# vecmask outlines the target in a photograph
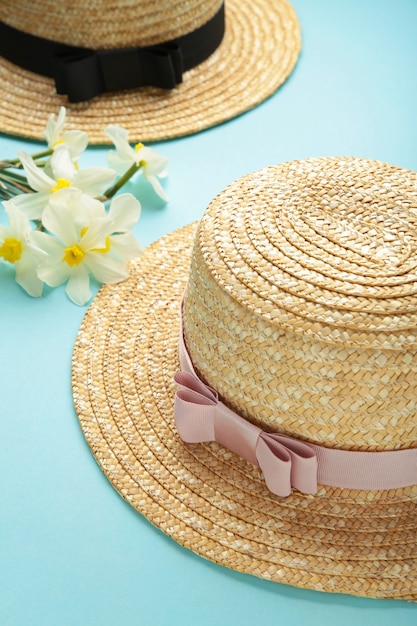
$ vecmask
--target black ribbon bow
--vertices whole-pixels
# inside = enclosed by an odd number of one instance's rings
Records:
[[[104,93],[150,85],[166,89],[171,89],[182,82],[183,64],[182,50],[178,44],[172,43],[153,47],[100,50],[88,50],[76,53],[71,52],[57,56],[55,71],[53,76],[58,94],[67,94],[69,102],[82,102]]]

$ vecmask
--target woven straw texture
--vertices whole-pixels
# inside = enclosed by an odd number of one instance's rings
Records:
[[[315,442],[356,449],[389,449],[410,445],[416,427],[415,398],[411,390],[415,352],[412,302],[416,231],[414,223],[417,187],[416,174],[389,165],[361,159],[310,159],[268,168],[235,182],[211,203],[198,228],[192,224],[160,239],[131,265],[131,276],[126,282],[102,288],[85,315],[73,352],[73,396],[82,429],[100,467],[123,498],[178,543],[221,565],[270,580],[323,591],[377,597],[417,599],[417,562],[416,558],[417,486],[383,491],[361,491],[320,486],[316,496],[294,493],[283,500],[268,492],[259,469],[215,443],[188,445],[178,438],[173,417],[174,374],[178,369],[179,304],[186,285],[185,332],[189,349],[203,375],[223,391],[225,402],[243,406],[250,417]],[[383,401],[382,383],[387,384],[387,396],[396,391],[396,403],[388,400],[383,421],[361,409],[370,394]],[[255,377],[261,390],[274,375],[281,405],[272,421],[269,407],[278,401],[267,393],[250,407]],[[302,405],[309,407],[311,414],[288,419]],[[322,405],[315,386],[321,382],[329,387],[319,390],[326,399]],[[333,420],[328,397],[344,404],[343,411],[332,401]],[[274,359],[274,350],[284,350],[284,357]],[[248,344],[255,364],[245,358]],[[232,377],[221,365],[229,360]],[[349,390],[344,389],[342,378],[347,379]],[[356,413],[363,415],[358,426]]]
[[[148,87],[100,96],[87,103],[69,104],[65,96],[56,95],[53,81],[22,69],[0,57],[0,131],[37,139],[42,137],[48,113],[57,112],[61,105],[67,106],[68,127],[88,131],[91,143],[109,143],[102,129],[111,122],[127,128],[131,140],[149,142],[191,134],[226,121],[256,106],[276,91],[293,70],[301,49],[300,26],[292,6],[285,0],[226,0],[226,33],[221,45],[206,61],[185,73],[183,83],[171,91]],[[220,0],[155,1],[119,0],[110,4],[104,0],[95,0],[80,8],[78,3],[46,0],[10,2],[0,0],[0,19],[12,26],[36,35],[75,45],[105,47],[147,45],[185,34],[204,24],[219,8]]]
[[[265,169],[236,182],[212,202],[202,221],[193,257],[188,296],[185,302],[186,338],[192,360],[203,379],[238,413],[265,427],[330,447],[369,450],[417,447],[417,175],[399,168],[360,159],[313,159]],[[205,328],[211,328],[208,342]]]

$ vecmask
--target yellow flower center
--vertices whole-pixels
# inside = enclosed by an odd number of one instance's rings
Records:
[[[80,242],[64,249],[64,255],[60,261],[65,262],[71,267],[78,265],[82,262],[85,256],[85,252]],[[106,254],[110,250],[111,244],[110,236],[107,236],[105,240],[105,247],[92,249],[89,251],[93,252]],[[81,238],[85,235],[88,230],[88,227],[84,227],[80,234]]]
[[[14,263],[20,259],[22,254],[23,248],[22,242],[20,240],[13,238],[5,238],[2,245],[0,247],[0,256],[10,263]]]
[[[57,141],[53,143],[52,148],[53,149],[54,149],[58,146],[64,143],[64,139],[61,139],[57,140]]]
[[[71,267],[78,265],[81,263],[85,255],[84,251],[79,244],[75,244],[75,245],[68,247],[64,249],[64,255],[61,260],[67,263]]]
[[[71,182],[69,180],[61,178],[58,178],[57,182],[56,180],[56,184],[51,190],[52,194],[53,193],[63,188],[66,188],[71,186]]]
[[[135,145],[135,150],[137,154],[144,146],[144,144],[143,143],[139,143]],[[139,166],[144,167],[146,166],[146,161],[144,160],[140,160],[138,164]]]

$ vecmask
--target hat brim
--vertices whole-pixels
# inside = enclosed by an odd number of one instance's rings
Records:
[[[315,497],[295,492],[288,498],[281,499],[268,492],[259,469],[217,444],[184,444],[177,434],[173,413],[175,386],[173,376],[179,368],[178,343],[180,300],[187,281],[189,264],[196,224],[175,231],[150,246],[141,257],[132,263],[130,278],[120,284],[103,286],[87,311],[75,343],[72,378],[74,403],[84,435],[99,465],[120,495],[155,525],[181,545],[218,564],[266,579],[317,590],[375,597],[417,599],[416,536],[415,532],[417,488],[367,492],[320,486]]]
[[[126,128],[132,141],[152,142],[192,134],[230,119],[256,106],[272,94],[287,78],[295,66],[301,47],[301,36],[299,22],[292,6],[285,0],[226,0],[226,32],[220,47],[203,63],[185,73],[183,83],[171,91],[145,87],[130,91],[102,95],[87,103],[69,104],[65,96],[57,96],[52,80],[22,69],[0,57],[0,83],[3,87],[0,105],[0,131],[41,140],[46,123],[46,114],[57,112],[62,105],[67,107],[67,127],[88,131],[90,143],[110,143],[102,130],[107,124],[116,123]]]

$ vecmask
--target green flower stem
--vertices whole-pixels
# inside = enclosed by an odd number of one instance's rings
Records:
[[[140,170],[142,166],[134,164],[116,181],[116,183],[105,191],[101,200],[105,201],[111,199],[115,195],[117,191],[121,189],[136,172]]]
[[[14,180],[18,181],[22,183],[27,183],[27,178],[24,176],[15,172],[9,171],[3,171],[5,172],[0,172],[0,179],[5,180]]]
[[[35,160],[46,157],[50,156],[53,154],[53,150],[51,149],[48,149],[41,151],[32,155],[32,158]]]
[[[12,167],[19,168],[23,168],[19,158],[14,159],[0,161],[0,169],[4,169]],[[49,156],[53,153],[53,149],[47,149],[33,154],[32,157],[35,161],[40,158]]]
[[[1,189],[3,197],[9,198],[17,195],[21,193],[33,193],[33,189],[30,187],[26,178],[9,170],[5,171],[0,171],[0,179]]]
[[[4,170],[12,168],[16,168],[16,165],[10,161],[8,160],[0,160],[0,170]]]
[[[7,186],[0,180],[0,199],[5,200],[11,199],[12,195],[9,191]]]

